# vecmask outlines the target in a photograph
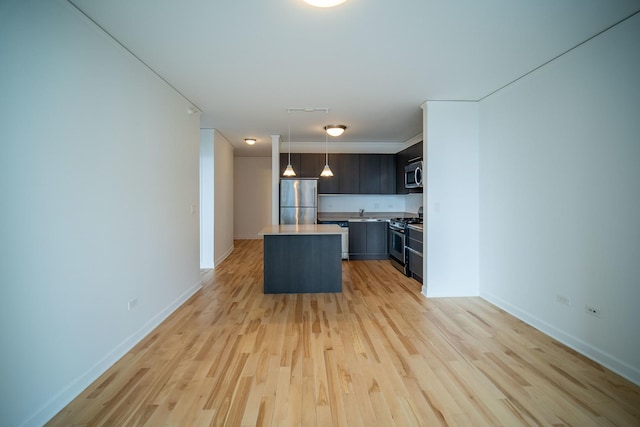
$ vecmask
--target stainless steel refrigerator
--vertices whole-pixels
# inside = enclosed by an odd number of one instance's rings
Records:
[[[280,224],[316,224],[317,220],[317,179],[281,179],[280,184]]]

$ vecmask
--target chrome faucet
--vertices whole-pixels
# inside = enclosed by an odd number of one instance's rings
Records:
[[[365,210],[363,209],[359,209],[359,216],[361,217],[365,216],[364,215]]]

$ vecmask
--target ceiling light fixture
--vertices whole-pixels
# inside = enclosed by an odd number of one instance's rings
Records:
[[[317,7],[321,7],[325,8],[338,6],[339,5],[345,2],[347,0],[303,0],[307,3],[313,6]]]
[[[283,176],[288,177],[296,176],[296,174],[292,167],[291,162],[291,128],[290,111],[288,111],[289,120],[288,129],[288,152],[289,150],[288,159],[288,163],[283,174]]]
[[[331,177],[334,175],[333,174],[328,164],[328,135],[325,131],[325,165],[320,175],[322,177]]]
[[[326,133],[334,137],[336,137],[342,135],[346,129],[346,126],[342,125],[328,125],[324,128],[326,132]]]
[[[245,138],[244,140],[246,144],[251,145],[253,145],[258,141],[254,138]]]

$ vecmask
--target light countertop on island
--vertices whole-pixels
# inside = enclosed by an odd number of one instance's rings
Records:
[[[333,235],[337,234],[341,235],[347,231],[335,224],[305,224],[303,225],[272,225],[264,227],[259,234],[260,236],[271,235]]]

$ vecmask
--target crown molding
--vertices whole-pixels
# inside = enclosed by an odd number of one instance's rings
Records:
[[[414,137],[404,142],[357,142],[329,141],[327,144],[327,151],[331,153],[365,153],[388,154],[395,154],[417,143],[422,141],[422,132]],[[291,141],[291,152],[302,153],[325,153],[325,141],[311,142],[297,142]],[[289,142],[280,141],[280,153],[286,153],[289,151]]]

